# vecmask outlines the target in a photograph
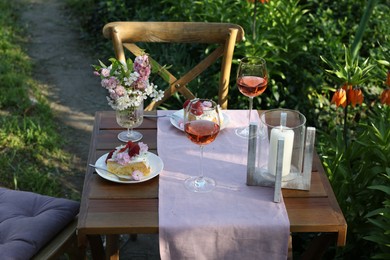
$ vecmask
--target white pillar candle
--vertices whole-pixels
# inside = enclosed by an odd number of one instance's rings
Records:
[[[276,175],[276,164],[278,140],[280,137],[284,137],[284,144],[283,161],[282,166],[283,164],[282,176],[285,176],[289,174],[290,170],[292,154],[294,137],[294,131],[287,127],[277,126],[279,127],[274,127],[271,131],[269,151],[268,164],[268,170],[272,175]]]

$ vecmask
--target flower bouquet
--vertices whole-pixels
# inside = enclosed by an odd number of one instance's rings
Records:
[[[109,105],[115,110],[124,110],[131,107],[138,107],[143,101],[149,97],[153,99],[153,101],[158,101],[162,99],[163,95],[163,91],[157,89],[157,86],[149,82],[149,77],[151,72],[151,68],[148,56],[145,54],[135,58],[134,62],[130,59],[123,63],[114,58],[109,59],[111,66],[106,66],[103,62],[99,61],[99,65],[93,65],[95,71],[95,75],[100,76],[101,80],[101,84],[108,92],[107,100]]]
[[[119,125],[127,128],[127,131],[119,133],[118,139],[124,142],[132,141],[134,142],[142,139],[142,134],[131,129],[141,125],[143,121],[143,101],[149,97],[156,101],[161,100],[164,94],[163,91],[157,89],[157,86],[149,82],[149,78],[151,71],[148,55],[140,55],[135,58],[134,63],[130,58],[124,63],[114,58],[108,59],[112,62],[110,66],[106,66],[103,62],[99,61],[100,65],[93,65],[95,70],[95,74],[101,78],[101,84],[108,92],[107,100],[109,105],[116,111],[116,120]]]

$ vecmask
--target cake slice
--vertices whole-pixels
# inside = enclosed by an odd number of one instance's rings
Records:
[[[147,156],[148,146],[142,142],[136,143],[129,141],[126,145],[122,145],[117,147],[109,153],[106,159],[107,170],[116,174],[123,175],[131,176],[135,180],[140,180],[145,177],[149,175],[151,171],[150,166],[147,160]]]

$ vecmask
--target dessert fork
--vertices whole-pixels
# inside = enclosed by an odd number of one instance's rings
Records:
[[[157,115],[152,115],[148,114],[149,115],[144,115],[144,117],[149,118],[159,118],[166,117],[171,118],[177,121],[180,120],[184,119],[178,115],[174,114]]]
[[[119,180],[124,181],[134,181],[134,180],[131,176],[121,175],[111,172],[104,168],[91,164],[88,165],[96,169],[102,170],[117,177]]]

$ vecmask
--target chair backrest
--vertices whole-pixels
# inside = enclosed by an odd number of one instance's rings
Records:
[[[112,39],[116,58],[122,61],[125,61],[124,47],[128,49],[136,56],[141,54],[145,51],[141,49],[134,43],[148,42],[173,43],[187,43],[216,44],[217,48],[184,75],[178,79],[166,69],[150,57],[152,66],[155,66],[161,77],[168,82],[169,86],[164,92],[164,96],[162,100],[158,102],[153,102],[144,110],[153,110],[170,97],[177,91],[182,94],[185,98],[190,99],[195,97],[193,93],[186,87],[188,83],[194,79],[222,56],[221,70],[218,97],[218,103],[223,109],[227,109],[230,74],[233,55],[235,44],[243,39],[244,35],[244,31],[241,26],[233,24],[225,23],[189,22],[113,22],[105,25],[103,29],[103,35],[108,39]]]

